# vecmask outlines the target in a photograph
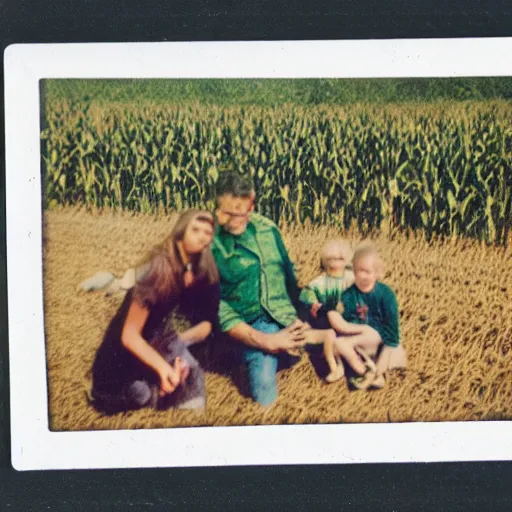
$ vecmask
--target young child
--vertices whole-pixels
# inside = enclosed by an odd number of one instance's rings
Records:
[[[332,240],[325,244],[321,252],[320,261],[323,272],[309,283],[302,291],[299,299],[309,312],[310,316],[309,322],[313,329],[317,330],[318,339],[313,342],[323,342],[324,354],[328,364],[330,372],[326,378],[326,382],[333,382],[343,377],[343,367],[339,358],[334,349],[336,334],[342,333],[347,334],[358,334],[362,332],[360,326],[348,324],[341,315],[343,308],[341,300],[343,292],[354,283],[354,273],[346,267],[351,263],[353,253],[349,243],[343,240]]]
[[[370,387],[381,388],[385,385],[384,373],[390,368],[406,367],[406,354],[400,342],[399,316],[396,296],[390,287],[380,281],[383,275],[383,263],[377,250],[371,244],[365,244],[357,248],[353,258],[354,284],[343,293],[342,300],[344,309],[343,314],[344,321],[348,322],[351,330],[355,326],[359,333],[348,332],[341,326],[345,336],[338,337],[335,342],[335,353],[343,357],[359,376],[351,379],[352,384],[359,389],[366,389]],[[377,365],[372,365],[370,357],[376,357],[378,353]]]

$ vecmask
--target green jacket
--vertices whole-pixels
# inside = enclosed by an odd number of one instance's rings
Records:
[[[266,313],[284,327],[290,324],[298,317],[294,304],[298,300],[299,290],[294,269],[277,227],[272,221],[254,212],[244,234],[237,236],[230,234],[221,227],[217,227],[212,246],[212,250],[220,275],[220,293],[219,322],[221,330],[225,332],[231,329],[241,322],[250,323]]]

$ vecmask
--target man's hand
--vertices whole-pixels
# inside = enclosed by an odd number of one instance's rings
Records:
[[[282,351],[289,351],[296,352],[299,348],[304,346],[306,341],[306,337],[305,333],[307,329],[307,325],[298,319],[289,326],[275,333],[265,335],[265,342],[264,347],[268,352],[275,353]]]
[[[310,310],[311,314],[315,320],[316,318],[317,320],[318,312],[323,304],[319,302],[312,304]]]

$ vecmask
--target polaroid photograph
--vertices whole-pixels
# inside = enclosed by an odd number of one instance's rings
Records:
[[[512,458],[512,75],[510,38],[423,40],[70,44],[12,45],[5,51],[6,201],[12,464],[17,470],[144,467],[508,460]]]

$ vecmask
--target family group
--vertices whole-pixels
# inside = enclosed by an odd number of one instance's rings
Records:
[[[313,346],[323,351],[329,369],[325,380],[330,383],[345,377],[345,364],[352,375],[348,380],[354,389],[384,388],[388,369],[406,366],[405,352],[400,341],[399,314],[396,295],[383,281],[383,261],[373,244],[363,242],[353,250],[345,240],[328,240],[319,252],[321,273],[303,289],[299,288],[294,267],[276,223],[254,211],[256,192],[250,180],[243,174],[227,171],[220,175],[216,185],[216,208],[214,214],[200,210],[188,210],[179,216],[169,236],[149,253],[145,259],[119,279],[110,274],[101,272],[82,283],[82,289],[126,290],[124,300],[109,325],[96,353],[92,370],[91,401],[95,408],[107,414],[145,407],[166,408],[205,408],[206,392],[204,371],[189,350],[191,345],[222,335],[240,347],[250,394],[254,401],[266,407],[274,403],[278,397],[277,372],[298,362],[307,348]],[[178,307],[190,321],[190,328],[178,330],[168,323],[168,317]]]

